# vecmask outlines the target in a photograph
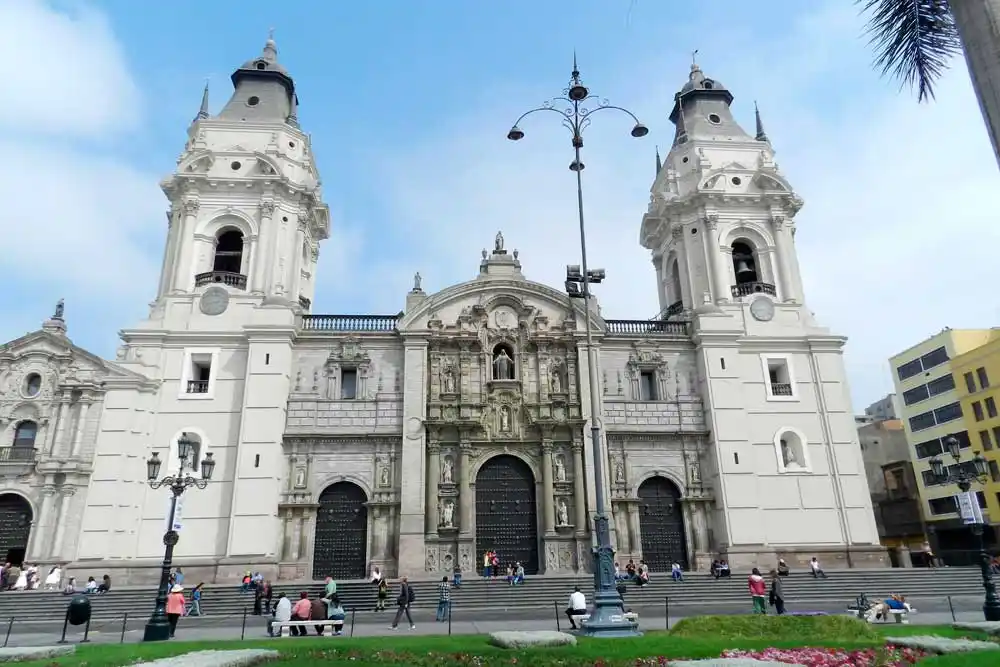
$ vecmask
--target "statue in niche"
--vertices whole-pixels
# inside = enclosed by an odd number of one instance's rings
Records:
[[[454,527],[454,511],[455,507],[453,501],[447,500],[442,504],[441,511],[441,527],[450,528]]]
[[[494,355],[493,366],[495,380],[514,380],[514,367],[513,360],[508,354],[506,348],[499,345]]]
[[[692,484],[697,484],[701,483],[701,474],[699,461],[697,455],[694,455],[690,458],[689,463],[690,476]]]
[[[451,484],[453,481],[454,464],[452,458],[449,456],[444,456],[442,463],[442,482],[446,484]]]
[[[560,499],[558,503],[557,516],[557,524],[560,526],[569,526],[568,505],[564,499]]]
[[[554,457],[553,463],[555,472],[555,478],[557,482],[566,482],[566,467],[564,462],[562,456],[558,455]]]
[[[443,377],[442,381],[443,393],[450,394],[456,393],[456,389],[455,370],[453,366],[447,365],[443,371]]]
[[[510,409],[507,405],[500,408],[500,431],[504,433],[510,432],[511,428],[511,418]]]
[[[785,439],[781,439],[780,444],[783,466],[788,469],[798,468],[802,467],[801,463],[798,458],[794,449]]]
[[[504,238],[501,232],[499,230],[495,238],[495,247],[494,252],[498,253],[502,253],[504,250]]]
[[[625,479],[625,472],[623,462],[621,459],[615,460],[615,465],[614,469],[615,473],[615,481],[620,483],[624,483]]]
[[[386,487],[390,486],[390,471],[389,466],[384,463],[380,466],[379,476],[379,480],[380,486]]]
[[[562,391],[561,375],[558,367],[553,370],[551,377],[551,389],[552,393],[561,393]]]
[[[296,468],[295,483],[295,488],[302,488],[306,486],[306,473],[305,468]]]

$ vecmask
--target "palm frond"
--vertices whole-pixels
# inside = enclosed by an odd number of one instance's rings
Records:
[[[863,5],[862,12],[869,14],[866,31],[876,54],[875,64],[883,73],[899,80],[902,84],[917,88],[919,102],[934,98],[934,86],[946,68],[951,57],[962,51],[962,44],[948,0],[856,0],[857,4]]]

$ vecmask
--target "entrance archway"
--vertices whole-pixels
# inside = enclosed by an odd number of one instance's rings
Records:
[[[655,572],[670,572],[672,563],[677,562],[686,570],[688,566],[688,562],[680,491],[674,483],[664,477],[654,476],[643,482],[638,489],[642,556],[651,570]]]
[[[368,518],[366,493],[358,486],[350,482],[337,482],[326,488],[319,496],[316,523],[313,563],[313,577],[318,580],[330,576],[337,580],[365,579],[367,564]]]
[[[13,493],[0,494],[0,555],[5,561],[20,566],[25,558],[33,517],[33,512],[30,504],[23,496]]]
[[[509,455],[500,455],[486,461],[479,470],[476,480],[476,538],[477,570],[482,573],[482,554],[487,550],[496,551],[502,564],[520,562],[528,574],[536,574],[539,569],[537,523],[536,489],[534,476],[529,466],[519,458]]]

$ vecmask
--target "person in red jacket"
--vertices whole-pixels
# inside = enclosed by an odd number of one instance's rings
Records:
[[[752,599],[754,613],[766,614],[767,585],[758,568],[753,568],[752,572],[748,580],[749,593]]]

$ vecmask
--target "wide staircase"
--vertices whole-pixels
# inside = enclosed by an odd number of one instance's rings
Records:
[[[895,593],[903,594],[919,605],[921,601],[944,601],[946,596],[981,596],[983,592],[979,568],[954,567],[935,569],[849,569],[828,571],[828,579],[815,579],[807,572],[797,572],[784,579],[784,592],[791,608],[808,609],[810,605],[846,605],[862,593],[876,599]],[[541,618],[564,608],[575,585],[589,596],[594,583],[591,577],[546,576],[528,578],[524,585],[512,587],[500,579],[467,578],[461,588],[452,591],[454,618],[482,617],[490,612],[507,611],[521,612],[525,617]],[[667,574],[654,574],[652,582],[641,588],[629,584],[625,599],[626,605],[647,614],[663,615],[666,598],[671,609],[682,612],[684,607],[697,607],[701,613],[709,606],[723,611],[729,606],[748,605],[746,574],[735,573],[731,578],[715,579],[701,572],[687,574],[684,582],[673,582]],[[18,624],[59,622],[62,618],[70,598],[56,591],[0,592],[0,622],[14,618]],[[151,612],[156,593],[154,587],[115,587],[109,594],[90,596],[94,619],[144,618]],[[239,616],[253,611],[253,595],[231,585],[207,585],[203,595],[203,610],[211,616]],[[361,581],[339,583],[338,592],[347,610],[371,611],[376,599],[374,585]],[[412,581],[416,595],[414,609],[433,609],[438,601],[437,580]],[[295,601],[301,591],[308,591],[311,596],[319,594],[324,586],[317,582],[280,583],[275,586],[276,595],[282,591]],[[391,608],[398,593],[398,584],[394,582],[387,604]]]

